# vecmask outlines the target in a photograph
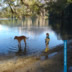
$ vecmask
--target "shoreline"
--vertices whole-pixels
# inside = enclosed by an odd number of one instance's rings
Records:
[[[16,57],[21,57],[21,56],[25,58],[28,57],[37,56],[41,56],[52,53],[56,51],[58,51],[60,50],[56,48],[59,47],[61,50],[61,47],[64,45],[62,44],[55,46],[50,49],[48,53],[44,53],[44,51],[38,52],[39,53],[35,53],[28,55],[24,55],[24,53],[22,51],[21,54],[17,52],[15,53],[10,53],[6,54],[0,53],[0,61],[5,60],[12,59]]]
[[[7,60],[5,60],[1,62],[0,63],[0,72],[63,72],[63,65],[64,61],[63,58],[64,60],[63,53],[64,55],[63,50],[63,45],[59,45],[61,46],[58,46],[52,49],[50,49],[48,53],[42,53],[39,55],[25,57],[23,56],[18,56],[18,57]],[[72,41],[67,43],[69,44],[67,45],[68,47],[68,53],[67,51],[68,55],[68,60],[69,58],[68,63],[68,69],[71,65],[72,67],[72,63],[71,60],[72,62],[71,56],[72,58],[71,52],[72,54]]]

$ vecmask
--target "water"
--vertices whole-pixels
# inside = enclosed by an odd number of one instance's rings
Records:
[[[40,60],[44,60],[50,58],[51,58],[59,53],[57,52],[55,52],[48,55],[44,56],[41,56]]]
[[[72,72],[72,65],[70,68],[69,66],[68,72]]]
[[[29,18],[25,19],[24,21],[18,20],[19,21],[15,20],[0,20],[0,54],[8,54],[12,52],[17,52],[18,50],[18,44],[17,40],[14,40],[15,35],[16,36],[20,36],[23,35],[27,37],[29,37],[29,39],[27,39],[27,49],[26,47],[27,54],[31,54],[43,51],[45,48],[45,39],[47,31],[50,35],[49,49],[50,48],[54,48],[52,47],[56,46],[60,44],[63,44],[63,40],[60,39],[60,41],[57,37],[57,35],[52,29],[50,25],[49,27],[48,20],[42,19],[38,20],[37,18],[35,21],[33,21]],[[22,52],[24,50],[25,46],[24,42],[22,40],[21,44]]]

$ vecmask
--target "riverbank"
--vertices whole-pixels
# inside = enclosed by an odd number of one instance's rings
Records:
[[[4,18],[0,18],[0,20],[12,20],[12,19],[12,18]],[[17,18],[13,18],[14,20],[15,19]]]
[[[64,49],[63,45],[60,45],[56,47],[48,51],[50,52],[46,53],[43,53],[39,55],[30,56],[26,57],[22,56],[18,56],[13,58],[7,59],[9,60],[4,60],[0,61],[0,72],[63,72],[63,70],[64,66],[63,68],[64,62],[63,63],[64,59],[63,55],[64,55],[63,49]],[[71,55],[72,51],[72,41],[69,41],[67,47],[68,45],[68,53],[67,51],[68,55],[68,70],[70,66],[71,68],[72,64],[72,53]]]

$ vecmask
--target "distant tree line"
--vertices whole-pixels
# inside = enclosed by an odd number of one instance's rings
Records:
[[[3,0],[3,3],[0,3],[0,5],[2,8],[2,10],[0,12],[0,17],[4,17],[11,18],[9,17],[14,18],[20,18],[21,19],[25,17],[26,16],[42,16],[42,17],[46,16],[50,17],[59,18],[63,17],[64,14],[66,14],[66,9],[69,5],[70,3],[71,5],[71,1],[70,0],[66,1],[68,0]]]

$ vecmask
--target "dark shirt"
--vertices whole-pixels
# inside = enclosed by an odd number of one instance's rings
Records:
[[[46,38],[50,39],[48,35]],[[45,42],[46,44],[46,39]],[[49,42],[48,43],[49,45]]]
[[[50,39],[48,35],[46,38]]]

